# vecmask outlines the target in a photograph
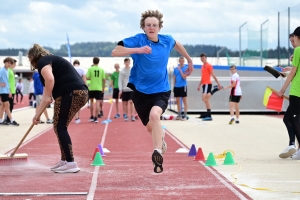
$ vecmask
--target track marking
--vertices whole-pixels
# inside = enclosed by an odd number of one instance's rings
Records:
[[[0,196],[56,196],[69,195],[67,196],[72,195],[86,195],[89,193],[85,192],[44,192],[40,193],[0,193]]]
[[[94,195],[96,190],[97,184],[98,175],[100,167],[98,166],[96,166],[94,170],[91,184],[90,188],[88,193],[87,200],[92,200],[94,199]],[[109,123],[108,123],[106,124],[105,125],[104,131],[100,144],[101,142],[102,147],[104,147],[104,144],[107,133],[107,131]],[[109,119],[111,115],[113,106],[113,103],[111,103],[111,106],[109,111],[108,118]]]
[[[191,119],[190,117],[189,121],[191,121],[197,124],[202,125],[207,125],[205,122],[194,119]]]
[[[222,183],[231,191],[238,197],[243,200],[249,199],[247,198],[237,190],[230,184],[210,167],[204,167],[213,175]],[[189,148],[186,146],[170,132],[167,130],[166,129],[166,133],[178,144],[183,148]],[[203,165],[206,164],[202,161],[198,161]]]

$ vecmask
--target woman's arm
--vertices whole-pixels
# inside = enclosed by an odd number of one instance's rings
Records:
[[[41,73],[45,81],[45,85],[43,94],[42,99],[40,105],[37,110],[35,114],[43,112],[43,108],[47,105],[51,103],[53,100],[52,96],[52,92],[54,87],[54,77],[52,72],[52,68],[50,64],[42,68]],[[36,115],[34,118],[39,121],[40,120],[36,118]]]
[[[284,93],[286,89],[289,85],[290,83],[293,79],[296,73],[297,67],[293,66],[287,78],[286,79],[286,80],[280,91],[276,94],[280,97],[281,97]]]

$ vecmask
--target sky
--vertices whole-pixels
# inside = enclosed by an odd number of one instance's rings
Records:
[[[0,10],[0,49],[13,48],[24,48],[28,49],[32,44],[36,43],[57,49],[63,44],[67,42],[66,35],[68,33],[70,44],[85,42],[117,42],[125,38],[136,34],[142,32],[139,25],[140,21],[141,13],[147,10],[158,10],[164,15],[163,20],[163,27],[160,32],[162,34],[169,34],[173,36],[175,40],[183,44],[187,44],[194,45],[198,44],[224,46],[232,50],[239,50],[239,27],[246,22],[247,22],[241,29],[241,45],[242,49],[247,48],[249,36],[247,29],[252,30],[256,32],[257,41],[260,41],[260,31],[262,23],[268,20],[261,28],[267,29],[267,39],[268,48],[276,48],[278,43],[278,11],[282,17],[280,21],[280,28],[281,32],[280,39],[282,45],[287,45],[288,41],[287,35],[288,31],[287,14],[288,7],[291,7],[291,18],[290,33],[300,24],[300,4],[299,0],[290,0],[286,1],[280,0],[233,0],[229,1],[213,0],[206,1],[200,0],[53,0],[49,1],[27,0],[10,0],[1,3]]]

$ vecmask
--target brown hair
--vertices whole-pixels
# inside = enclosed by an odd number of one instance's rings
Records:
[[[201,52],[200,57],[206,57],[208,56],[204,53],[202,53]]]
[[[127,57],[127,58],[124,59],[124,62],[129,61],[131,60]]]
[[[6,57],[3,61],[3,63],[9,62],[10,64],[14,64],[14,59],[10,57]]]
[[[32,61],[30,61],[32,69],[33,70],[35,70],[37,68],[37,64],[40,58],[47,55],[52,55],[49,51],[45,49],[41,46],[37,44],[35,44],[29,49],[27,57],[28,55],[28,58]]]
[[[100,59],[98,57],[94,57],[93,60],[93,64],[95,65],[99,64]]]
[[[163,27],[162,23],[163,25],[162,17],[163,19],[163,14],[161,13],[157,10],[149,10],[145,11],[143,14],[142,12],[140,23],[140,28],[142,28],[142,30],[145,26],[145,19],[148,17],[154,17],[158,19],[159,23],[159,28],[162,28]]]
[[[80,65],[80,64],[79,60],[74,60],[73,65],[78,64],[76,65]]]
[[[236,66],[235,65],[231,65],[230,68],[231,69],[236,69]]]

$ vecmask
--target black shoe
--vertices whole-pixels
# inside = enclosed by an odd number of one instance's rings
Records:
[[[98,114],[98,118],[101,118],[101,114]]]
[[[234,122],[237,124],[239,124],[239,120],[238,120]]]
[[[41,124],[42,124],[46,123],[43,121],[38,122]]]
[[[0,125],[5,125],[5,126],[10,124],[5,121],[2,122],[0,122]]]
[[[215,92],[219,91],[219,89],[217,85],[216,85],[214,86],[213,87],[213,91],[212,89],[211,94],[212,96]]]
[[[10,122],[9,125],[18,126],[20,125],[15,121],[12,122]]]
[[[205,114],[200,114],[200,116],[198,117],[195,118],[204,118],[208,117],[207,113],[203,113]]]
[[[103,111],[101,109],[100,114],[102,116],[104,116]]]
[[[94,117],[92,115],[89,119],[90,122],[94,122]]]
[[[96,116],[94,119],[94,123],[98,123],[98,120]]]
[[[163,158],[161,154],[156,150],[155,149],[152,155],[152,161],[154,165],[154,171],[155,173],[159,173],[163,172],[163,165],[162,167],[163,162]]]
[[[4,122],[8,124],[10,123],[10,119],[8,118],[3,121]]]

